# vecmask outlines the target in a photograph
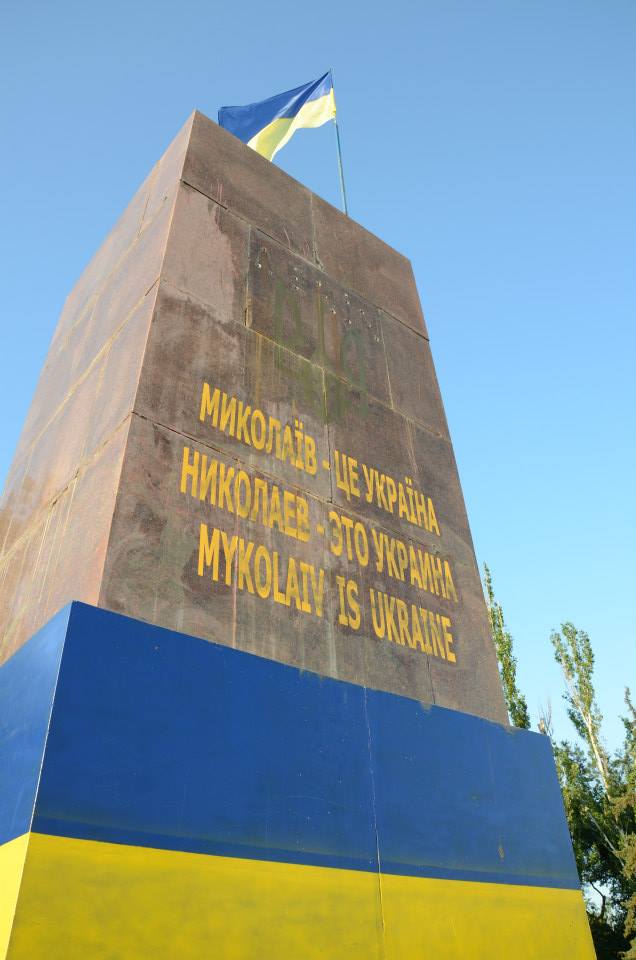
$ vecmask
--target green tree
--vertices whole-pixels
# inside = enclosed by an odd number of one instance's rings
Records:
[[[513,639],[506,626],[502,608],[495,598],[491,574],[488,566],[484,563],[484,581],[487,606],[492,636],[497,656],[504,694],[510,720],[513,726],[526,729],[530,728],[530,719],[526,701],[523,695],[518,689],[516,675],[516,660],[513,654]]]
[[[622,864],[623,877],[627,886],[627,895],[624,903],[625,909],[624,933],[630,944],[625,954],[625,960],[636,960],[636,711],[633,705],[629,689],[625,690],[625,702],[627,709],[627,716],[623,718],[625,730],[625,741],[618,760],[623,788],[613,800],[614,813],[624,827],[619,844],[618,856]]]
[[[620,956],[630,960],[636,960],[636,805],[636,718],[629,691],[625,691],[627,714],[623,719],[625,734],[623,745],[610,756],[602,740],[602,715],[596,700],[594,684],[594,654],[589,635],[568,622],[551,635],[555,658],[562,670],[566,689],[564,695],[568,714],[580,742],[556,741],[552,735],[551,724],[544,716],[540,728],[551,736],[559,779],[579,873],[584,888],[591,930],[599,960],[613,960]],[[596,901],[589,893],[596,892]]]

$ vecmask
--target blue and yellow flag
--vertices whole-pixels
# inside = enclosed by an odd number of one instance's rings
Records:
[[[286,144],[297,129],[319,127],[329,120],[335,118],[336,110],[332,77],[330,71],[317,80],[257,103],[241,106],[225,106],[220,109],[218,115],[219,124],[269,160]]]

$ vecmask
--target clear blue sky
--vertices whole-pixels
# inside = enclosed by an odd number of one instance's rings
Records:
[[[1,219],[2,311],[0,476],[5,477],[63,299],[137,186],[194,107],[215,118],[218,106],[262,99],[334,70],[352,216],[412,259],[427,320],[480,561],[488,561],[516,643],[520,680],[533,713],[551,697],[560,735],[570,734],[560,703],[561,683],[548,640],[551,628],[568,618],[590,632],[597,652],[597,682],[610,747],[617,743],[623,684],[636,685],[634,522],[635,459],[636,151],[634,96],[636,88],[636,4],[631,0],[487,0],[296,2],[81,2],[4,3],[0,25],[2,84]],[[334,203],[339,203],[333,129],[299,132],[276,159],[288,172]]]

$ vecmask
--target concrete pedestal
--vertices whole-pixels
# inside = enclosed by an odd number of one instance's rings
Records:
[[[0,879],[0,925],[10,960],[144,960],[148,958],[256,960],[443,958],[569,960],[593,955],[548,739],[510,730],[459,478],[410,261],[200,114],[194,113],[154,168],[65,301],[0,504]]]
[[[541,734],[510,730],[483,719],[334,680],[74,602],[62,611],[0,669],[0,753],[5,790],[0,815],[3,892],[11,889],[14,908],[4,915],[9,960],[112,958],[335,958],[404,957],[487,958],[593,958],[593,952],[549,743]]]

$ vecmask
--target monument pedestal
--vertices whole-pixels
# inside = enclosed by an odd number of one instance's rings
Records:
[[[74,602],[60,613],[0,669],[2,700],[0,747],[9,778],[2,809],[4,876],[18,893],[7,957],[11,960],[102,957],[133,958],[312,958],[425,957],[500,958],[592,957],[586,918],[549,744],[543,735],[508,729],[483,719],[334,680]]]
[[[242,960],[410,957],[564,960],[594,956],[547,737],[510,729],[464,502],[424,321],[409,261],[197,112],[157,164],[75,286],[64,306],[6,484],[0,514],[0,868],[3,881],[0,926],[10,960],[141,960],[150,957]]]

